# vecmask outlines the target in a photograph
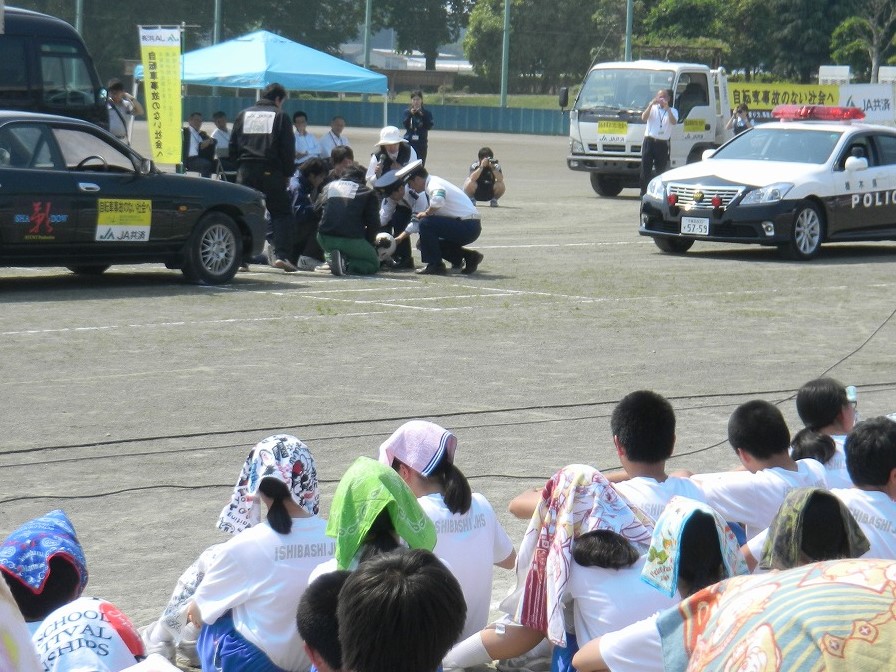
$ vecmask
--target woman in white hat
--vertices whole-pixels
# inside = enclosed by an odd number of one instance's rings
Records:
[[[418,158],[415,151],[403,136],[399,128],[392,126],[387,126],[381,129],[379,140],[371,157],[366,175],[367,182],[371,183],[384,174],[392,170],[397,170],[404,167]]]
[[[467,479],[453,463],[457,440],[454,434],[433,422],[414,420],[401,425],[380,447],[380,462],[393,467],[408,485],[427,515],[435,524],[437,540],[433,553],[446,563],[461,585],[467,606],[467,616],[461,640],[483,628],[488,620],[492,590],[492,565],[513,569],[516,555],[513,544],[497,519],[494,510],[484,496],[472,492]]]

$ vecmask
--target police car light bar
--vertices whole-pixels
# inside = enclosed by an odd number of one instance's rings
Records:
[[[860,108],[814,105],[802,105],[777,105],[772,111],[772,117],[783,121],[804,120],[829,121],[841,121],[860,120],[866,118],[864,113]]]

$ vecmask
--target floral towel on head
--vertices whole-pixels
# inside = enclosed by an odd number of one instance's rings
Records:
[[[870,549],[870,544],[857,522],[844,503],[829,492],[816,488],[798,488],[788,493],[769,528],[759,565],[763,569],[788,569],[807,563],[802,558],[802,542],[804,530],[804,513],[807,506],[813,498],[829,498],[834,504],[839,513],[839,519],[846,533],[845,547],[841,549],[843,556],[855,558],[863,555]]]
[[[56,556],[63,557],[71,562],[78,573],[80,580],[79,595],[87,584],[88,575],[84,553],[71,522],[63,511],[56,509],[43,516],[27,522],[12,532],[0,546],[0,569],[13,577],[17,578],[37,594],[42,591],[49,572],[50,560]]]
[[[256,494],[261,481],[266,478],[274,478],[284,483],[289,488],[293,501],[313,516],[318,514],[320,497],[315,462],[308,447],[296,437],[284,434],[267,437],[253,447],[246,460],[234,489],[230,502],[221,512],[217,527],[223,531],[235,534],[260,522],[261,508]]]
[[[425,513],[410,488],[393,469],[367,457],[359,457],[348,469],[338,484],[331,508],[325,534],[336,539],[336,556],[338,568],[345,569],[349,567],[378,515],[386,509],[397,534],[412,548],[420,548],[432,551],[436,542],[435,525]]]
[[[542,498],[533,515],[521,544],[516,566],[518,588],[501,603],[501,608],[521,624],[545,633],[554,644],[566,646],[562,599],[568,582],[573,540],[584,533],[599,530],[610,530],[626,538],[641,553],[645,552],[651,533],[650,520],[629,506],[600,472],[589,466],[576,464],[565,467],[552,476],[543,489]]]
[[[672,672],[715,670],[754,670],[764,672],[890,670],[896,657],[896,561],[849,559],[816,563],[788,570],[759,575],[735,577],[701,590],[658,616],[657,627],[661,636],[665,671]]]
[[[669,597],[673,597],[678,587],[679,560],[681,552],[681,537],[687,522],[698,511],[711,515],[714,520],[719,540],[723,563],[727,577],[749,573],[737,540],[727,524],[717,512],[707,504],[685,497],[675,496],[670,501],[657,521],[650,544],[647,561],[642,571],[642,580],[656,588]]]
[[[0,670],[20,672],[37,672],[41,669],[39,665],[29,632],[16,603],[5,581],[0,577]]]

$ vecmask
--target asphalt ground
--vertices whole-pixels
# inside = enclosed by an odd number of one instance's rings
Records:
[[[614,200],[595,196],[585,175],[566,170],[564,137],[432,132],[429,171],[460,184],[480,145],[489,144],[504,167],[508,189],[499,209],[482,208],[483,234],[474,246],[486,256],[477,275],[437,277],[394,272],[366,278],[283,272],[257,265],[225,287],[196,287],[162,266],[114,267],[100,278],[79,278],[62,269],[0,268],[0,349],[3,428],[0,443],[0,534],[56,507],[69,512],[86,550],[91,575],[87,593],[111,599],[141,626],[157,617],[181,571],[208,545],[223,538],[214,526],[251,444],[272,433],[289,432],[305,440],[316,456],[326,510],[340,476],[357,455],[375,456],[380,443],[407,418],[429,418],[458,433],[457,465],[493,504],[513,539],[520,540],[526,523],[509,518],[505,505],[516,493],[538,485],[562,464],[585,462],[606,470],[618,467],[608,422],[614,403],[631,390],[651,387],[670,398],[678,417],[676,454],[669,467],[706,471],[735,467],[735,456],[725,440],[727,418],[737,404],[756,397],[779,403],[793,430],[799,426],[792,398],[803,381],[828,374],[859,387],[859,411],[865,418],[896,410],[894,243],[832,246],[811,263],[781,261],[773,248],[698,243],[686,256],[665,255],[638,233],[638,193],[628,190]],[[346,130],[359,156],[366,156],[378,135],[371,129]],[[512,572],[496,569],[495,600],[511,585]],[[137,124],[135,146],[146,151],[145,126]]]

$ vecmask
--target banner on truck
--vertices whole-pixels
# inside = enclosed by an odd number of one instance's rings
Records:
[[[749,109],[749,116],[756,121],[772,120],[771,111],[775,106],[784,104],[805,105],[838,105],[840,99],[837,85],[811,85],[776,83],[729,82],[728,86],[729,106],[732,110],[742,103],[746,103]]]

